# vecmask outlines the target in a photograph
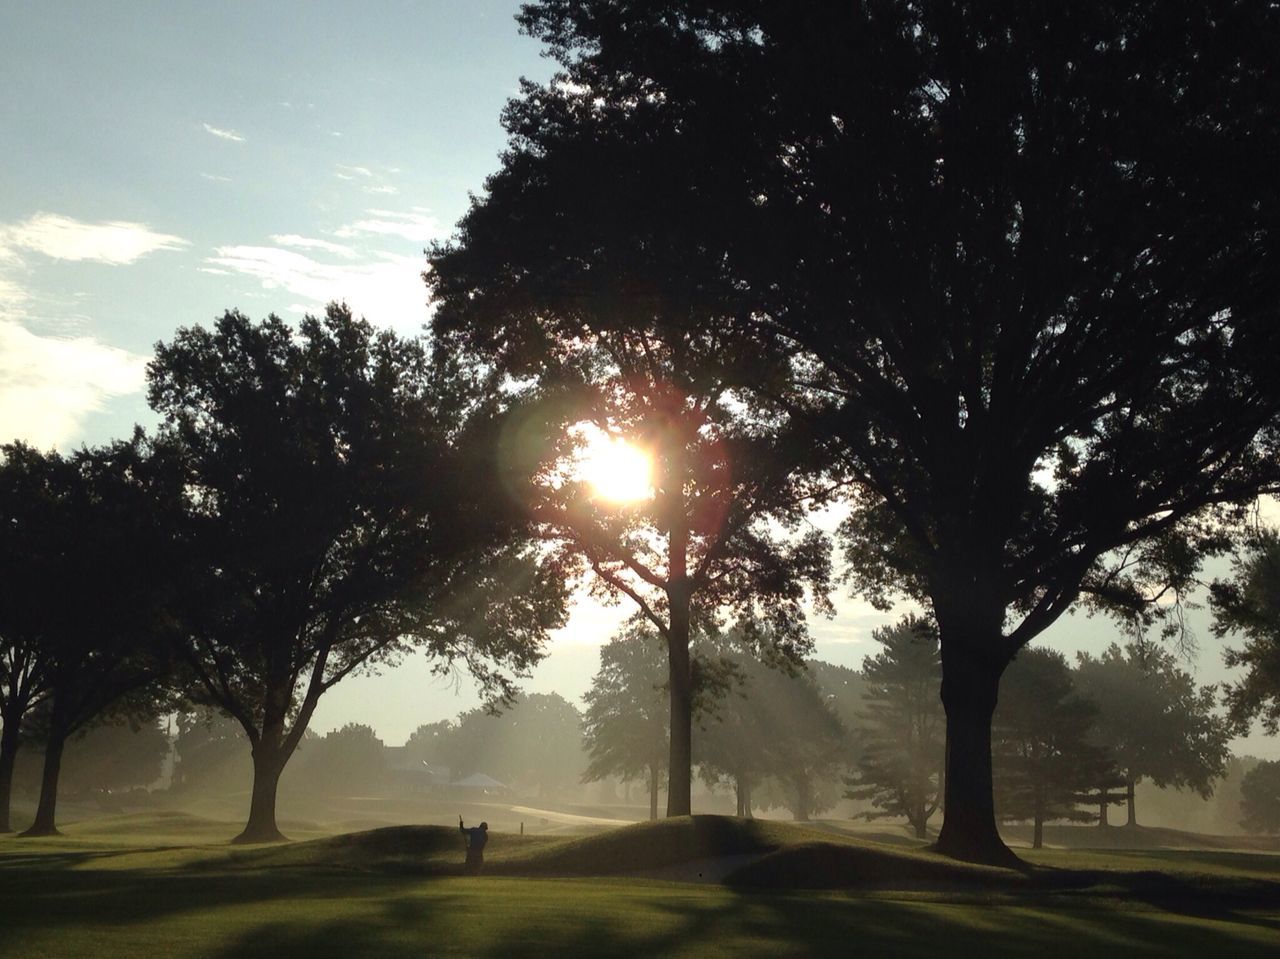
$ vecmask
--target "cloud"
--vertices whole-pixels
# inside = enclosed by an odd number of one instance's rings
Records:
[[[363,191],[369,194],[392,195],[398,194],[399,191],[396,187],[388,185],[379,185],[381,186],[366,187]]]
[[[203,172],[199,175],[204,179],[216,182],[231,182],[231,178],[226,176],[207,173],[208,172]]]
[[[123,221],[88,223],[56,214],[38,213],[26,220],[15,224],[0,224],[0,260],[5,258],[4,250],[26,249],[58,260],[91,261],[116,265],[129,264],[154,251],[180,249],[188,245],[187,241],[177,236],[154,232],[145,224]]]
[[[396,236],[415,242],[424,242],[445,237],[447,231],[436,217],[429,214],[420,207],[408,212],[398,212],[373,209],[365,211],[369,217],[344,226],[333,233],[340,238],[353,238],[365,234]]]
[[[213,126],[206,122],[202,124],[206,132],[218,138],[235,142],[244,142],[245,137],[235,131]]]
[[[276,234],[269,237],[277,245],[288,247],[322,250],[346,258],[353,258],[357,254],[351,247],[320,239],[308,238],[293,234],[282,235]]]
[[[374,174],[369,168],[361,166],[351,166],[340,164],[337,167],[337,177],[344,179],[352,179],[356,176],[367,178],[371,178]]]
[[[305,238],[285,236],[277,240],[278,246],[239,245],[219,247],[207,262],[211,268],[228,270],[256,279],[266,290],[284,290],[303,301],[290,306],[295,312],[317,312],[328,301],[342,300],[372,322],[414,332],[418,331],[427,318],[426,298],[420,275],[422,268],[421,257],[384,253],[371,254],[375,259],[363,263],[345,262],[341,263],[325,262],[293,249],[287,249],[281,240],[309,242]],[[320,241],[311,241],[310,248],[325,252],[334,252],[315,245]]]
[[[42,448],[70,444],[79,439],[84,418],[102,408],[108,398],[139,392],[144,386],[145,366],[149,358],[101,343],[90,337],[66,338],[40,336],[31,332],[15,320],[0,317],[0,442],[18,438]],[[4,295],[5,281],[0,281],[0,296]]]

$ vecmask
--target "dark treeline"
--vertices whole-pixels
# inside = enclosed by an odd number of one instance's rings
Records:
[[[666,778],[668,815],[690,812],[695,770],[732,780],[743,813],[775,787],[802,817],[823,807],[851,716],[870,728],[842,789],[921,828],[941,810],[940,852],[987,863],[1012,862],[996,820],[1069,816],[1089,789],[1102,813],[1119,796],[1133,816],[1143,780],[1204,790],[1221,769],[1224,728],[1174,662],[1145,641],[1072,666],[1027,646],[1073,606],[1115,614],[1133,635],[1179,632],[1178,612],[1205,558],[1239,548],[1238,574],[1213,592],[1219,627],[1247,638],[1230,656],[1248,675],[1225,690],[1231,724],[1276,723],[1274,550],[1250,528],[1250,503],[1280,487],[1280,271],[1277,266],[1280,11],[1265,3],[1126,0],[1029,8],[947,0],[866,4],[541,0],[517,17],[561,67],[548,84],[525,83],[503,112],[508,148],[451,239],[430,249],[424,276],[435,310],[424,338],[380,332],[339,305],[294,327],[233,312],[157,345],[147,397],[162,423],[155,433],[65,455],[7,445],[0,474],[0,803],[5,809],[23,727],[39,715],[46,747],[34,834],[53,832],[61,752],[95,718],[136,719],[182,704],[210,707],[236,722],[253,760],[245,842],[275,839],[279,783],[324,692],[352,672],[386,667],[411,648],[468,668],[496,706],[510,701],[579,577],[598,593],[632,604],[665,659],[665,760],[649,748],[616,763],[593,752],[594,774]],[[850,714],[826,708],[803,664],[813,650],[803,611],[828,608],[835,552],[854,591],[884,608],[905,595],[926,611],[937,659],[899,635],[866,670],[871,696]],[[652,496],[612,505],[558,472],[589,428],[640,447],[653,463]],[[713,733],[718,721],[762,730],[792,747],[743,756]],[[924,684],[902,680],[897,659],[936,666],[940,718]],[[839,502],[848,516],[832,538],[805,522],[810,510]],[[1130,741],[1148,721],[1167,736],[1159,763]],[[588,735],[609,736],[607,696],[588,703]],[[926,769],[944,721],[942,770]],[[1142,675],[1143,697],[1126,695],[1124,676]],[[1108,712],[1118,700],[1142,721]]]

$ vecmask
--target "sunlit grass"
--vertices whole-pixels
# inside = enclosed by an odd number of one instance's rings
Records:
[[[1280,947],[1280,897],[1258,899],[1258,890],[1280,889],[1280,856],[1150,850],[1137,853],[1046,851],[1025,854],[1038,868],[1029,876],[956,865],[924,851],[822,828],[711,817],[648,823],[584,837],[495,835],[488,860],[493,874],[471,879],[429,874],[461,862],[461,842],[449,827],[401,827],[252,849],[226,846],[230,824],[181,816],[112,817],[79,823],[62,839],[32,841],[0,836],[0,956],[309,956],[742,956],[1082,956],[1123,950],[1125,955],[1274,955]],[[624,874],[679,860],[720,855],[789,856],[803,865],[814,850],[864,870],[851,890],[751,892],[723,885],[659,881]],[[1086,876],[1070,889],[1040,882],[1062,874]],[[556,875],[580,870],[598,873],[576,879]]]

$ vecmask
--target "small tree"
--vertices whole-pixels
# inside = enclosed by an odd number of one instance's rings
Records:
[[[1239,825],[1252,832],[1275,833],[1280,832],[1280,761],[1261,762],[1245,776],[1241,784],[1241,810],[1243,817]]]
[[[1197,688],[1191,675],[1178,667],[1172,653],[1146,642],[1135,642],[1122,649],[1113,643],[1098,659],[1081,652],[1077,657],[1076,684],[1082,695],[1097,706],[1096,741],[1112,757],[1126,788],[1127,826],[1137,826],[1134,787],[1141,779],[1150,779],[1159,787],[1191,788],[1205,798],[1212,794],[1214,780],[1222,776],[1229,755],[1230,724],[1215,714],[1215,686]]]
[[[875,810],[862,814],[865,819],[904,816],[920,838],[927,836],[927,822],[941,804],[946,721],[939,697],[941,666],[937,633],[927,621],[910,614],[894,625],[874,630],[871,637],[885,648],[878,654],[863,661],[863,673],[866,684],[863,724],[864,740],[856,774],[847,780],[847,798],[870,800]]]
[[[1089,820],[1093,812],[1079,809],[1091,790],[1115,776],[1113,764],[1105,751],[1089,740],[1098,709],[1076,693],[1071,670],[1063,655],[1053,650],[1029,648],[1023,650],[1006,671],[993,723],[993,754],[996,809],[1002,821],[1033,821],[1033,848],[1042,848],[1044,823],[1048,820]]]
[[[299,791],[309,796],[317,793],[332,796],[368,795],[381,787],[386,775],[386,757],[384,744],[373,728],[364,724],[348,723],[300,747],[302,757],[296,777],[289,780],[290,792]]]
[[[44,742],[40,796],[34,820],[24,836],[56,835],[56,807],[64,746],[73,735],[106,718],[155,717],[168,696],[158,681],[169,673],[170,612],[175,568],[165,521],[178,488],[173,473],[153,453],[139,432],[132,439],[96,449],[84,449],[65,459],[53,452],[44,458],[45,477],[37,508],[12,517],[6,532],[35,545],[31,561],[38,580],[30,582],[31,591],[10,595],[6,602],[27,627],[22,634],[41,665],[40,681],[45,699],[38,736]]]
[[[455,780],[476,772],[492,775],[509,784],[535,787],[540,798],[547,798],[578,782],[585,764],[582,736],[582,716],[573,705],[556,693],[520,694],[507,709],[496,715],[492,710],[474,709],[463,713],[443,737],[442,752]]]
[[[619,776],[623,781],[644,777],[648,783],[650,820],[658,817],[658,791],[667,767],[669,710],[666,686],[668,672],[662,642],[651,629],[639,624],[633,624],[601,648],[599,669],[584,699],[586,710],[583,721],[584,739],[590,759],[582,778],[584,782],[597,781],[609,776]]]
[[[446,366],[430,366],[420,343],[375,330],[343,306],[331,305],[323,318],[305,317],[297,333],[275,316],[259,324],[230,311],[210,330],[193,327],[158,345],[148,373],[150,404],[164,417],[161,438],[182,470],[187,495],[181,529],[189,589],[181,620],[189,697],[235,716],[251,744],[255,776],[247,823],[237,842],[278,840],[275,812],[279,779],[324,692],[353,672],[387,663],[414,646],[428,650],[442,670],[461,660],[493,697],[513,695],[513,679],[538,659],[546,631],[562,618],[562,581],[538,562],[524,535],[527,521],[509,491],[520,480],[496,462],[499,428],[494,409],[471,401],[471,384]]]

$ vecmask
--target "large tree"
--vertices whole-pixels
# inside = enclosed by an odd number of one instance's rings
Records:
[[[355,671],[387,663],[410,648],[425,648],[443,669],[461,660],[487,691],[503,699],[513,693],[512,678],[536,662],[545,633],[563,615],[560,581],[536,556],[523,535],[526,523],[505,486],[520,479],[499,466],[495,451],[499,431],[493,409],[473,400],[469,382],[446,365],[431,365],[421,344],[375,328],[333,304],[322,318],[306,317],[297,330],[274,316],[258,324],[230,311],[211,328],[189,327],[158,347],[148,372],[150,404],[164,417],[160,438],[181,465],[188,497],[181,527],[189,589],[181,618],[190,698],[219,708],[240,722],[253,750],[254,780],[248,820],[239,842],[280,839],[274,815],[279,778],[324,692]]]
[[[800,526],[805,502],[824,496],[822,448],[810,435],[748,404],[732,370],[749,367],[760,373],[760,350],[736,337],[717,293],[704,288],[703,278],[718,254],[700,244],[691,222],[682,229],[652,215],[653,197],[638,193],[613,197],[623,208],[603,217],[596,201],[617,168],[664,160],[629,140],[605,157],[570,153],[540,159],[512,155],[512,166],[494,175],[460,224],[455,241],[432,248],[425,278],[437,307],[432,326],[442,349],[465,355],[539,400],[544,418],[558,412],[569,438],[575,425],[588,424],[601,436],[629,442],[653,460],[652,495],[623,506],[594,495],[589,485],[550,478],[532,507],[547,536],[591,572],[595,592],[633,603],[667,644],[669,701],[668,816],[690,813],[693,664],[690,651],[697,609],[714,629],[731,615],[758,614],[797,646],[808,644],[801,625],[805,587],[824,609],[829,577],[829,546],[822,532]],[[515,140],[531,151],[538,148],[512,118],[509,125]],[[663,209],[680,219],[685,211],[673,203]]]
[[[942,802],[942,779],[945,754],[945,720],[939,694],[942,672],[937,633],[931,622],[910,614],[894,625],[873,630],[872,638],[884,647],[878,654],[864,658],[862,673],[865,681],[864,702],[860,726],[862,739],[856,774],[847,780],[849,798],[871,801],[873,811],[863,814],[867,819],[904,816],[920,839],[927,835],[927,823]]]
[[[1245,645],[1224,650],[1224,662],[1229,667],[1244,667],[1245,673],[1239,680],[1225,685],[1225,698],[1231,719],[1246,728],[1257,718],[1270,735],[1280,732],[1280,532],[1263,528],[1236,560],[1233,579],[1213,582],[1210,598],[1214,613],[1213,632],[1220,637],[1241,633]]]
[[[1212,686],[1197,688],[1192,675],[1179,667],[1173,654],[1147,641],[1128,644],[1123,650],[1113,643],[1099,658],[1079,653],[1075,684],[1082,695],[1098,709],[1094,733],[1096,743],[1108,752],[1119,772],[1126,791],[1128,826],[1136,826],[1135,785],[1145,778],[1162,787],[1191,788],[1207,799],[1213,792],[1214,781],[1225,773],[1231,726],[1215,712],[1216,689]]]
[[[672,250],[689,300],[686,327],[724,330],[724,364],[759,395],[840,448],[842,463],[863,487],[846,537],[865,592],[908,591],[930,604],[940,631],[949,742],[942,852],[994,862],[1013,859],[996,831],[991,788],[990,729],[1001,674],[1017,652],[1085,594],[1134,605],[1186,584],[1200,552],[1221,545],[1215,512],[1275,482],[1280,460],[1258,450],[1280,411],[1275,230],[1280,186],[1271,169],[1280,150],[1280,79],[1270,53],[1280,42],[1280,12],[1263,3],[1223,0],[1188,7],[1147,0],[1041,6],[937,0],[861,4],[583,0],[546,0],[525,6],[519,20],[561,63],[564,73],[545,85],[527,84],[504,116],[512,138],[489,197],[512,196],[568,241],[493,274],[494,287],[534,275],[541,285],[574,292],[581,265],[578,211],[588,206],[602,228],[588,234],[595,299],[618,305],[589,327],[642,328],[647,285],[632,282],[635,250]],[[496,239],[530,221],[518,215],[495,221]]]
[[[1092,820],[1094,812],[1080,808],[1092,791],[1105,786],[1117,776],[1108,752],[1090,739],[1098,709],[1080,695],[1075,687],[1072,671],[1062,653],[1048,649],[1029,648],[1022,650],[1005,674],[993,722],[993,758],[996,812],[1003,821],[1031,821],[1033,825],[1033,848],[1042,848],[1044,823],[1049,820]]]

